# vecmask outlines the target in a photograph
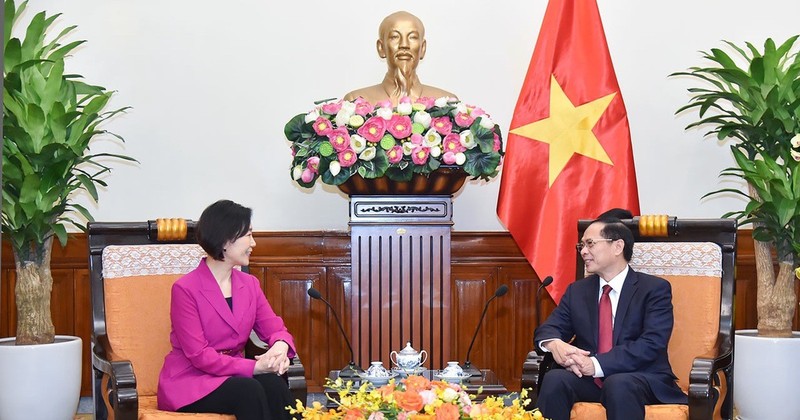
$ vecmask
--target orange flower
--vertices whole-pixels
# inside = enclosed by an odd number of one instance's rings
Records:
[[[344,420],[360,420],[365,418],[364,415],[361,410],[357,409],[349,409],[346,413],[344,417]]]
[[[416,392],[430,388],[431,384],[429,380],[422,376],[415,375],[411,375],[404,379],[403,383],[405,384],[407,390],[412,390]]]
[[[434,416],[426,414],[422,414],[416,413],[418,414],[413,414],[408,417],[409,420],[433,420]]]
[[[397,404],[402,410],[409,411],[421,411],[424,405],[422,398],[419,393],[413,390],[408,390],[403,392],[399,391],[394,393],[395,400]]]
[[[381,397],[385,399],[387,397],[392,394],[395,390],[395,385],[396,384],[393,383],[382,386],[377,390],[381,393]]]
[[[435,419],[438,420],[459,420],[460,416],[459,408],[453,404],[443,404],[436,410]]]

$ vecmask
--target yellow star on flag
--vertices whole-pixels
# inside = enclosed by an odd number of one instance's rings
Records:
[[[554,76],[551,76],[550,107],[550,117],[510,130],[511,133],[549,144],[550,148],[549,161],[549,182],[547,186],[551,186],[574,154],[579,154],[613,166],[613,163],[592,130],[615,96],[616,92],[576,107],[566,95]]]

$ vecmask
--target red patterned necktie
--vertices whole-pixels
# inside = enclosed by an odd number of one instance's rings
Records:
[[[608,284],[603,287],[603,293],[600,299],[598,312],[599,326],[598,343],[597,354],[607,353],[612,347],[613,325],[613,318],[610,298],[609,294],[612,289]],[[594,380],[597,385],[602,388],[602,382],[601,378],[595,378]]]

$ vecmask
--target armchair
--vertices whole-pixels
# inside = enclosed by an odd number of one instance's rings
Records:
[[[97,419],[155,419],[185,417],[199,419],[234,419],[233,415],[173,413],[158,410],[156,398],[158,377],[165,355],[170,351],[170,290],[173,282],[196,266],[205,253],[194,241],[194,222],[181,219],[160,219],[146,222],[107,223],[90,222],[88,228],[93,328],[91,340],[93,394]],[[305,403],[307,394],[304,368],[296,356],[285,376],[293,396]],[[250,358],[264,350],[250,340],[245,353]]]
[[[734,219],[679,219],[665,216],[643,216],[622,221],[633,231],[635,242],[634,251],[630,265],[636,270],[663,277],[671,283],[673,292],[674,326],[668,350],[671,365],[678,379],[678,384],[688,395],[689,405],[654,405],[646,407],[646,419],[689,419],[693,420],[717,418],[731,419],[733,408],[733,303],[735,284],[734,274],[737,225]],[[555,363],[551,354],[536,349],[529,353],[523,366],[522,387],[532,389],[534,403],[544,376]],[[577,403],[571,413],[571,419],[605,419],[605,409],[598,403]],[[576,258],[578,277],[583,277],[585,267],[579,253]],[[591,220],[581,220],[578,224],[579,238],[590,224]]]

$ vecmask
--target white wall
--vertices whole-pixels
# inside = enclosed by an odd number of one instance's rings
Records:
[[[92,150],[121,152],[139,159],[140,165],[116,164],[98,205],[89,204],[97,221],[128,221],[167,217],[197,218],[204,207],[219,198],[229,198],[254,208],[255,230],[290,230],[347,229],[348,199],[336,189],[319,183],[313,190],[300,189],[289,177],[290,150],[281,130],[292,115],[309,110],[314,100],[342,96],[346,91],[380,81],[386,68],[373,49],[379,21],[386,15],[401,8],[417,15],[425,22],[429,51],[419,70],[423,82],[455,92],[460,98],[485,108],[506,133],[543,17],[546,1],[411,0],[395,2],[369,0],[243,1],[218,2],[185,0],[30,0],[28,18],[40,10],[63,13],[58,25],[79,25],[71,39],[88,39],[67,63],[69,72],[84,74],[87,81],[118,91],[112,105],[134,108],[105,126],[126,138],[124,149],[102,141]],[[747,39],[761,46],[766,36],[782,40],[799,31],[800,2],[796,0],[676,0],[665,2],[630,0],[598,0],[607,38],[630,119],[642,211],[690,217],[716,217],[743,204],[733,197],[699,200],[704,193],[730,184],[718,181],[717,173],[732,163],[727,146],[710,139],[702,140],[702,131],[683,132],[693,115],[674,116],[674,111],[687,101],[687,80],[666,77],[670,73],[703,64],[698,51],[720,46],[722,38],[739,43]],[[499,177],[488,183],[469,183],[455,198],[455,230],[503,230],[495,212]]]

